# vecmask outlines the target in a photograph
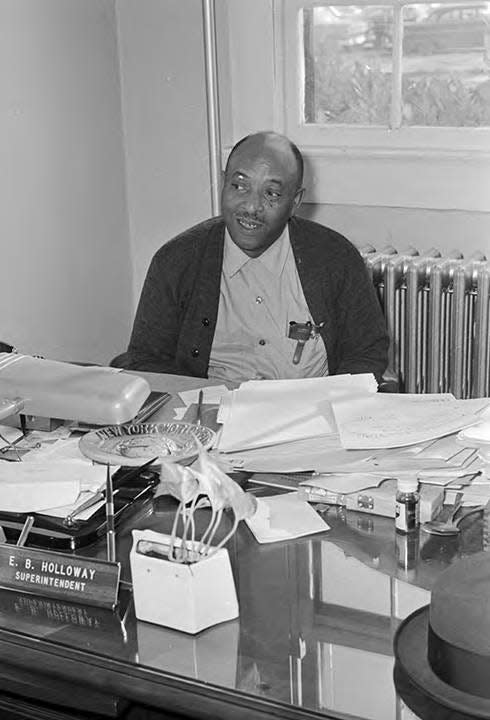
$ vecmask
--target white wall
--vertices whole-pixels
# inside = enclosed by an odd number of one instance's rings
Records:
[[[125,194],[116,28],[113,0],[0,0],[0,152],[1,162],[0,187],[1,307],[0,338],[15,343],[22,351],[39,353],[51,358],[105,362],[127,341],[132,311],[131,273]]]
[[[391,246],[402,252],[412,247],[417,248],[420,252],[435,248],[439,249],[443,255],[460,249],[467,258],[476,253],[483,253],[490,261],[490,213],[455,210],[444,210],[364,206],[353,203],[349,205],[305,204],[299,209],[301,215],[331,227],[344,235],[360,248],[372,245],[378,250]]]
[[[134,298],[137,302],[148,265],[154,250],[180,232],[211,215],[202,18],[202,0],[116,0],[119,35],[129,214]]]
[[[0,0],[0,156],[2,162],[0,232],[3,268],[0,296],[4,312],[0,338],[14,343],[21,351],[39,353],[49,358],[107,362],[126,347],[141,286],[152,254],[161,244],[185,228],[209,216],[210,201],[201,0]]]
[[[159,246],[180,231],[210,215],[210,202],[201,0],[0,0],[0,196],[1,300],[3,311],[0,336],[26,352],[37,352],[51,358],[106,362],[127,345],[135,308],[149,260]],[[412,244],[424,249],[435,245],[448,252],[459,246],[469,253],[478,249],[490,254],[490,213],[363,205],[356,196],[346,204],[317,202],[311,196],[302,213],[338,229],[359,246],[393,244],[401,250]],[[222,135],[227,146],[255,128],[276,126],[267,93],[272,52],[270,45],[253,42],[246,58],[235,41],[228,33],[229,22],[239,7],[242,31],[244,6],[237,0],[218,0],[222,104]],[[250,83],[245,86],[237,82],[237,69],[246,67]],[[270,7],[267,2],[247,6],[246,15]],[[262,25],[252,22],[255,35]]]

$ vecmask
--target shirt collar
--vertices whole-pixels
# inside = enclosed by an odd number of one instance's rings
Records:
[[[225,236],[223,260],[223,273],[231,278],[243,268],[249,261],[260,262],[272,273],[279,277],[283,270],[288,254],[290,247],[290,242],[288,225],[287,224],[279,237],[266,251],[256,258],[251,258],[238,247],[233,241],[227,229],[225,229]]]

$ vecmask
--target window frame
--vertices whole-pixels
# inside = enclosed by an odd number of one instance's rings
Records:
[[[353,5],[352,0],[334,0],[330,3],[316,0],[274,0],[275,23],[282,28],[276,43],[276,66],[284,66],[285,115],[284,120],[286,131],[304,145],[338,146],[344,144],[350,147],[381,149],[390,149],[400,153],[423,149],[446,153],[488,152],[490,148],[490,128],[406,126],[401,126],[401,101],[402,37],[400,30],[402,7],[414,3],[407,0],[384,0],[378,3],[361,0],[353,0],[356,6],[368,6],[379,4],[392,6],[394,10],[393,61],[393,77],[399,76],[394,82],[390,127],[335,124],[307,124],[303,122],[302,109],[304,62],[302,36],[299,20],[301,10],[329,4],[336,5]],[[441,0],[440,5],[455,5],[451,0]],[[472,5],[476,0],[461,0],[460,4]],[[417,4],[431,4],[425,0],[418,0]]]
[[[328,4],[312,0],[256,0],[247,4],[240,0],[223,0],[220,5],[222,26],[228,31],[219,35],[221,115],[224,120],[222,126],[223,162],[235,142],[250,132],[268,129],[286,134],[299,146],[305,158],[305,203],[324,204],[490,212],[490,128],[429,128],[405,127],[397,131],[376,127],[301,125],[299,90],[301,61],[297,24],[291,22],[301,7]],[[374,4],[358,0],[357,4]],[[353,4],[347,0],[340,4]]]

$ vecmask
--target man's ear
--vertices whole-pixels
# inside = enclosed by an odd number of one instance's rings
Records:
[[[294,198],[292,207],[291,212],[291,216],[293,216],[296,212],[300,206],[302,202],[304,196],[305,188],[300,188],[297,192]]]

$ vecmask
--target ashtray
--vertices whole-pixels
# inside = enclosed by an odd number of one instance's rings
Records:
[[[199,446],[206,450],[214,444],[215,432],[206,426],[177,421],[158,423],[145,423],[109,426],[88,433],[80,438],[79,447],[83,455],[99,463],[129,466],[138,466],[155,458],[185,464],[192,462],[198,454]]]

